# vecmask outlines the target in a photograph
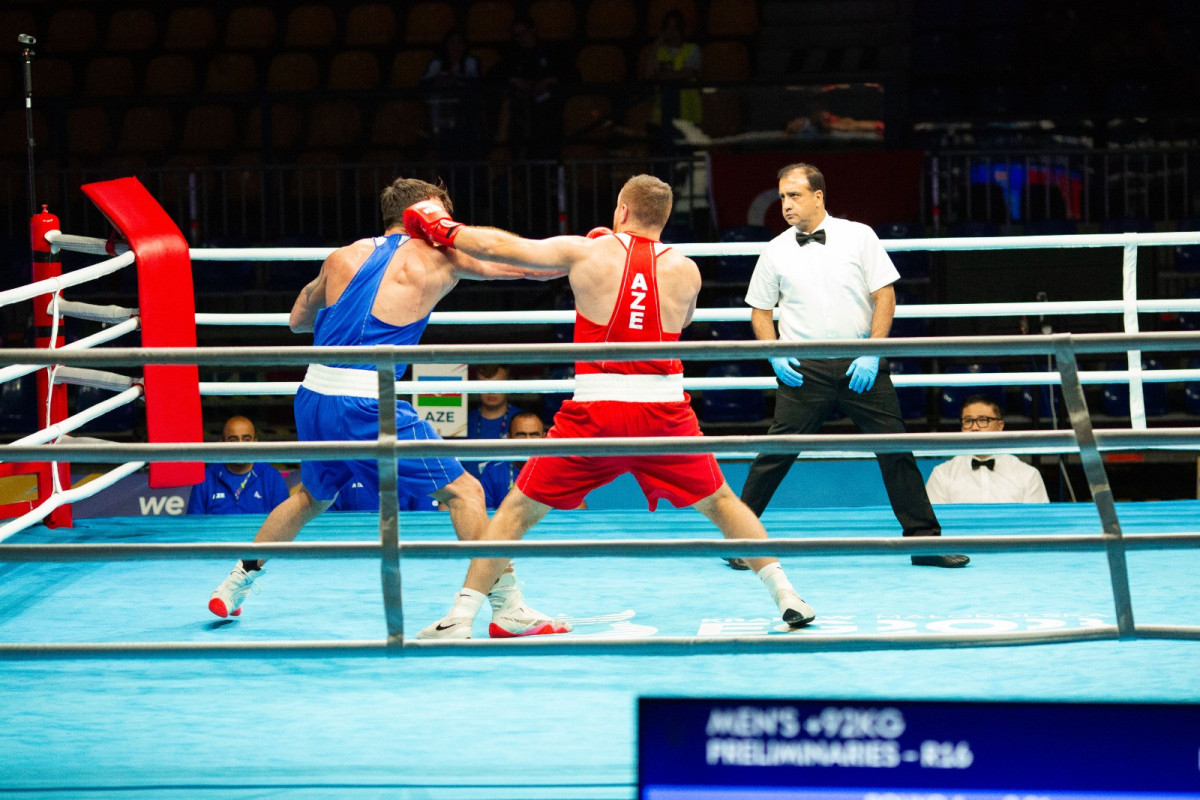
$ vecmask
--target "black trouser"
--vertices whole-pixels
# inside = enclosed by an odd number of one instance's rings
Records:
[[[906,433],[887,361],[882,359],[873,388],[861,394],[851,391],[846,373],[852,359],[803,359],[800,370],[805,380],[800,387],[778,385],[775,412],[768,434],[809,434],[817,432],[835,409],[841,410],[863,434]],[[940,535],[940,526],[929,501],[921,474],[911,453],[886,453],[875,455],[891,505],[905,536]],[[760,517],[799,454],[759,454],[750,469],[740,498]]]

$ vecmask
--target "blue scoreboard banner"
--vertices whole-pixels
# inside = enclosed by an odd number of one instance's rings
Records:
[[[638,711],[639,797],[643,800],[778,800],[801,797],[823,800],[1039,800],[1093,798],[1132,800],[1200,800],[1200,704],[823,701],[641,698]]]

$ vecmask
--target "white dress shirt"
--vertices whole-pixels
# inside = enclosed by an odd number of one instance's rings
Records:
[[[975,456],[962,455],[935,466],[927,482],[926,487],[930,503],[1048,503],[1049,500],[1040,471],[1012,455]],[[972,460],[978,458],[995,459],[994,469],[984,467],[972,468]]]
[[[757,262],[744,300],[751,306],[763,310],[779,307],[779,338],[784,341],[868,338],[870,334],[874,304],[870,294],[897,281],[900,276],[873,230],[869,226],[826,215],[813,231],[825,230],[826,244],[813,241],[801,247],[796,240],[797,228],[791,227],[769,242]]]

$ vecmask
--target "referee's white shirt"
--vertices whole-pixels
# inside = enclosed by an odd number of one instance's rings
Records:
[[[986,457],[995,459],[994,470],[983,467],[972,469],[971,462],[974,457],[967,455],[958,456],[934,467],[925,486],[931,503],[1049,503],[1048,495],[1040,471],[1012,455],[1000,454]]]
[[[822,245],[814,241],[802,247],[796,241],[797,228],[791,227],[769,242],[757,261],[745,299],[751,307],[765,310],[779,307],[779,338],[784,341],[807,340],[852,339],[869,337],[874,305],[870,294],[897,281],[900,276],[873,230],[868,225],[826,215],[813,230],[825,230],[826,242]]]

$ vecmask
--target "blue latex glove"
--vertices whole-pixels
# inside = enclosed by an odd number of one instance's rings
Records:
[[[776,357],[768,359],[776,375],[780,382],[788,386],[797,387],[801,386],[803,382],[803,376],[797,369],[801,363],[796,357]]]
[[[879,366],[880,358],[875,356],[864,356],[856,359],[852,362],[846,374],[850,379],[849,388],[853,391],[860,394],[873,388]]]

